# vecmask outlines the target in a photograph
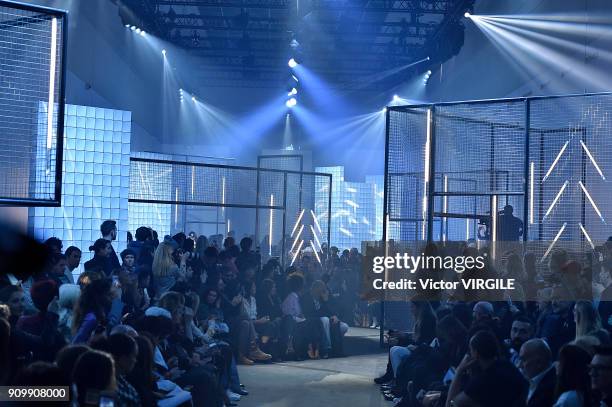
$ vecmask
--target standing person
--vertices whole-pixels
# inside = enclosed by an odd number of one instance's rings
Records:
[[[139,263],[140,252],[144,245],[148,245],[153,246],[152,239],[152,232],[150,228],[144,226],[140,226],[136,231],[135,236],[136,240],[128,243],[127,248],[132,250],[134,252],[135,258],[136,263]]]
[[[74,246],[71,246],[66,249],[65,253],[66,261],[66,267],[65,274],[70,281],[69,284],[74,284],[74,278],[73,274],[75,270],[79,267],[81,259],[82,253],[80,249]]]
[[[179,266],[174,262],[173,255],[178,245],[173,239],[167,237],[160,243],[155,252],[152,268],[157,297],[161,297],[166,291],[170,291],[177,281],[184,281],[187,276],[187,268],[186,263],[189,256],[189,252],[181,253],[179,257]]]
[[[591,358],[588,352],[576,345],[566,344],[561,349],[559,355],[559,362],[557,368],[557,382],[555,392],[555,397],[556,401],[553,407],[587,407],[591,405],[591,395],[589,377],[588,375]]]
[[[120,269],[121,267],[118,257],[112,245],[112,241],[116,240],[117,236],[117,228],[115,220],[106,220],[101,224],[100,228],[103,239],[109,241],[111,250],[108,256],[106,265],[105,270],[106,275],[110,276],[113,270]]]
[[[122,270],[126,271],[129,275],[135,273],[136,269],[135,264],[135,254],[133,250],[129,249],[126,249],[122,251],[120,255],[122,259]]]
[[[94,257],[90,260],[84,263],[84,267],[85,271],[91,271],[104,273],[107,276],[111,276],[112,270],[106,274],[106,268],[108,264],[108,257],[112,250],[112,246],[108,240],[101,238],[95,241],[93,245],[89,247],[89,250],[94,252]]]
[[[597,391],[601,394],[600,407],[612,407],[612,347],[597,347],[594,355],[589,366],[589,373],[591,380],[591,385],[592,389]]]

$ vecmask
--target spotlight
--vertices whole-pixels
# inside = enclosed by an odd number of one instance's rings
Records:
[[[140,28],[136,28],[135,30],[137,34],[140,34],[141,33],[141,29]]]
[[[388,108],[384,107],[381,109],[381,113],[386,113],[387,109]]]
[[[428,62],[430,59],[429,55],[426,59]]]
[[[470,18],[471,16],[472,15],[468,12],[465,12],[464,17],[466,18]]]
[[[166,49],[162,49],[162,50],[161,52],[164,57],[166,57],[167,52]]]
[[[288,66],[291,68],[295,68],[298,64],[296,60],[293,58],[291,58],[288,62]]]
[[[298,92],[296,88],[294,87],[293,87],[288,94],[288,96],[292,96],[297,94]]]
[[[393,96],[393,100],[394,102],[398,102],[400,99],[400,98],[397,94]]]
[[[146,33],[143,29],[140,33],[141,36],[145,36],[146,34]]]
[[[291,108],[297,105],[297,99],[293,97],[288,100],[287,99],[286,106],[289,108]]]
[[[131,31],[135,31],[136,30],[136,26],[133,25],[130,27]]]
[[[130,24],[125,24],[126,29],[127,28],[130,28]]]
[[[193,97],[191,98],[194,103],[196,101],[196,97],[195,96],[191,96]]]
[[[432,73],[432,71],[430,70],[429,71],[428,69],[427,74],[429,77]]]

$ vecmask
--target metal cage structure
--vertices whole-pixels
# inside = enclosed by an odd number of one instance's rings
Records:
[[[612,217],[612,189],[608,183],[612,172],[612,93],[588,94],[470,101],[387,107],[386,122],[385,179],[383,241],[387,241],[391,230],[401,241],[420,249],[428,242],[475,241],[503,242],[506,237],[496,230],[498,214],[506,205],[512,206],[514,215],[523,222],[523,233],[517,240],[543,251],[540,255],[543,260],[553,247],[572,247],[578,250],[593,250],[612,234],[607,223]]]
[[[331,204],[332,174],[239,166],[131,157],[129,202],[130,206],[130,222],[157,227],[159,233],[169,234],[197,229],[198,234],[226,235],[233,231],[238,239],[242,236],[253,236],[264,258],[278,257],[282,265],[291,265],[301,251],[309,247],[318,255],[323,244],[329,245],[330,235],[329,208]],[[325,203],[315,202],[315,190],[319,191],[318,198],[324,197]]]
[[[65,11],[9,1],[0,0],[0,146],[0,204],[15,206],[61,206],[62,169],[64,133],[66,59],[67,41],[67,15]]]

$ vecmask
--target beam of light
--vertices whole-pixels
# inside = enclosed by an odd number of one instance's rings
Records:
[[[56,63],[57,51],[57,18],[53,18],[51,21],[51,33],[50,56],[49,79],[49,90],[47,112],[47,149],[51,149],[53,136],[53,120],[54,112],[55,90]]]
[[[553,248],[559,238],[565,229],[568,222],[564,222],[562,226],[551,243],[546,251],[543,256],[541,260],[543,264],[544,260]]]
[[[605,181],[605,177],[596,161],[595,160],[591,153],[585,144],[581,139],[580,142],[584,150],[595,168],[603,180]]]
[[[161,52],[164,58],[167,56],[167,52],[166,49],[162,49],[162,50]]]
[[[579,184],[583,191],[585,195],[588,199],[592,206],[595,211],[604,224],[606,223],[606,222],[597,206],[586,188],[582,181],[579,181]]]
[[[283,135],[283,146],[287,147],[292,145],[293,143],[292,125],[291,120],[291,116],[288,112],[285,117],[285,125]]]
[[[272,243],[273,223],[273,210],[274,209],[270,208],[269,219],[269,256],[273,255],[272,254]],[[274,198],[273,193],[270,197],[270,207],[274,206]]]
[[[491,255],[494,260],[496,256],[496,241],[498,210],[497,195],[492,195],[492,204],[491,213],[492,217],[491,222],[492,227],[491,238]]]
[[[429,57],[427,57],[408,64],[393,68],[374,74],[364,77],[356,87],[358,89],[364,88],[372,84],[397,74],[404,70],[429,60]]]
[[[302,209],[295,223],[293,228],[292,229],[290,236],[293,237],[293,235],[295,232],[302,218],[305,211],[305,209]]]
[[[289,251],[292,252],[296,244],[300,238],[300,236],[304,228],[304,225],[302,224],[297,234]]]
[[[313,107],[318,109],[318,114],[336,117],[340,114],[344,115],[344,112],[354,113],[354,107],[347,98],[342,96],[339,91],[337,86],[329,84],[318,75],[301,63],[294,68],[300,79],[300,91],[308,94],[312,97]]]
[[[583,223],[579,223],[579,226],[583,234],[589,243],[593,250],[595,250],[595,246],[589,235],[586,230],[582,224]]]
[[[472,15],[468,12],[465,12],[464,15],[465,18],[469,19],[471,16]]]
[[[443,219],[443,227],[442,242],[446,241],[447,235],[446,237],[447,224],[448,220],[445,216]],[[447,214],[448,206],[448,196],[444,194],[443,201],[443,213]],[[445,193],[448,192],[448,179],[447,175],[444,175],[443,184],[443,189]]]
[[[529,206],[529,223],[532,224],[534,223],[534,164],[533,160],[530,164],[530,179]]]
[[[432,114],[431,109],[427,109],[426,128],[426,139],[425,148],[424,155],[425,153],[424,168],[424,181],[422,203],[422,217],[423,221],[422,226],[422,240],[425,240],[425,234],[426,230],[425,225],[427,218],[428,194],[429,173],[430,159],[430,152],[431,126],[431,120]]]
[[[313,211],[311,210],[310,209],[311,215],[320,234],[322,234],[322,230],[318,221],[317,217]]]
[[[541,182],[544,183],[549,176],[552,172],[556,165],[566,149],[570,141],[569,139],[563,146],[548,170],[545,175]]]
[[[297,249],[294,254],[294,256],[290,264],[290,266],[292,266],[297,258],[299,254],[304,243],[304,240],[301,240],[299,245]]]
[[[566,188],[570,181],[566,180],[560,189],[542,218],[544,221],[551,212],[553,208],[556,204]]]
[[[312,246],[313,251],[318,262],[321,264],[321,261],[319,257],[318,253],[312,241],[312,240],[309,241],[311,248]]]
[[[483,18],[474,15],[472,19],[495,45],[499,49],[506,54],[514,65],[518,64],[522,68],[526,70],[529,80],[534,80],[534,77],[541,76],[543,72],[549,72],[551,67],[568,76],[577,84],[584,88],[585,84],[596,89],[601,89],[603,85],[610,84],[609,76],[597,67],[585,63],[581,63],[582,59],[578,60],[573,55],[577,52],[584,53],[585,48],[582,33],[579,40],[571,41],[559,39],[557,35],[547,35],[510,25],[491,18]],[[612,61],[612,53],[604,49],[597,49],[597,56]],[[569,85],[570,81],[566,77],[563,82],[558,83],[559,87]]]

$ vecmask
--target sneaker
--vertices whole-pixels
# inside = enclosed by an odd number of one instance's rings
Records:
[[[226,394],[229,400],[232,402],[240,401],[241,397],[240,395],[233,392],[228,389],[227,391],[226,389]]]
[[[389,373],[385,373],[385,374],[381,376],[374,379],[374,382],[377,384],[382,384],[390,382],[393,378],[393,375]]]
[[[254,361],[244,356],[240,356],[238,359],[238,364],[245,365],[253,365],[254,363]]]
[[[265,353],[258,348],[249,353],[249,359],[253,360],[254,361],[266,361],[271,359],[272,355]]]

